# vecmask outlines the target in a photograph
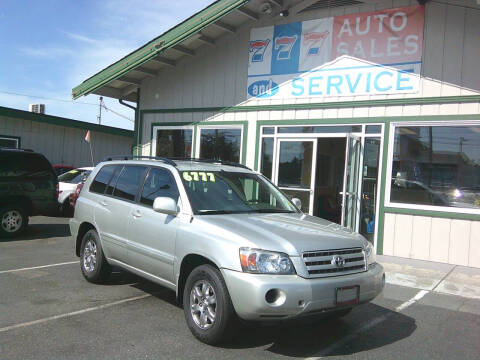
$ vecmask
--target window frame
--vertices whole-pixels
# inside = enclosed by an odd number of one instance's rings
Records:
[[[138,164],[130,164],[127,163],[118,165],[122,166],[117,181],[114,186],[112,192],[112,194],[108,194],[104,193],[104,196],[110,197],[117,200],[127,202],[134,204],[137,204],[140,192],[140,189],[143,189],[144,181],[145,183],[146,174],[147,174],[149,170],[149,166],[148,165]],[[117,186],[118,181],[123,172],[127,166],[132,167],[141,167],[145,168],[144,173],[141,180],[140,181],[136,192],[134,198],[134,200],[131,200],[119,197],[114,195],[115,190]],[[115,175],[115,171],[110,180],[110,181],[113,179],[113,175]],[[108,187],[108,184],[106,188],[105,191]]]
[[[467,121],[410,121],[394,122],[390,123],[388,142],[388,150],[385,181],[385,194],[384,207],[389,208],[397,208],[429,211],[455,213],[476,214],[480,215],[480,209],[476,209],[456,207],[452,207],[433,205],[427,205],[403,203],[391,202],[391,176],[393,165],[393,157],[395,138],[395,129],[398,127],[424,127],[426,126],[457,127],[480,126],[480,120],[469,120]]]
[[[21,137],[14,136],[8,135],[4,135],[0,134],[0,139],[16,141],[16,147],[12,148],[15,149],[20,149],[21,147]]]
[[[151,155],[156,157],[157,149],[157,144],[158,130],[191,130],[192,132],[192,137],[191,152],[190,157],[193,158],[195,153],[195,132],[194,125],[171,125],[165,126],[159,125],[157,126],[153,126],[152,137],[152,142],[151,147],[152,151]]]
[[[147,204],[142,203],[141,200],[141,196],[142,196],[145,184],[152,169],[159,169],[168,172],[172,179],[172,180],[177,188],[177,191],[179,195],[179,199],[181,199],[181,195],[178,183],[176,178],[175,177],[173,172],[169,169],[165,167],[159,166],[149,166],[146,172],[140,188],[137,195],[136,200],[137,205],[139,205],[153,210],[153,205],[151,206]]]
[[[236,125],[210,125],[197,125],[197,131],[195,145],[195,153],[197,158],[201,158],[201,151],[200,153],[201,145],[201,134],[202,130],[206,129],[211,130],[227,130],[236,129],[240,130],[240,140],[239,159],[238,163],[244,163],[245,159],[243,159],[243,153],[244,129],[244,125],[240,124]]]
[[[107,164],[103,166],[95,173],[95,175],[89,185],[88,190],[89,193],[100,195],[106,195],[106,191],[112,179],[116,172],[117,168],[123,166],[123,164]],[[96,178],[102,170],[109,166],[114,167],[114,169],[110,177],[107,182],[104,190],[102,193],[90,190]]]

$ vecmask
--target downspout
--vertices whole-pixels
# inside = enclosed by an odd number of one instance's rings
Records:
[[[137,92],[137,94],[136,107],[131,105],[127,103],[122,99],[118,99],[119,103],[122,105],[134,110],[135,114],[134,129],[134,143],[132,151],[133,155],[138,155],[138,149],[140,145],[139,128],[139,110],[140,94],[140,90],[138,87]]]

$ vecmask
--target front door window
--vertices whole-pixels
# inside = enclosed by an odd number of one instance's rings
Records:
[[[302,212],[313,214],[313,191],[315,175],[315,168],[314,168],[316,152],[316,140],[279,140],[279,147],[277,185],[288,195],[292,198],[299,198],[302,203]]]

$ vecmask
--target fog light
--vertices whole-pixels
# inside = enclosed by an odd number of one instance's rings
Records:
[[[266,292],[265,297],[266,302],[269,304],[273,306],[280,306],[284,304],[286,299],[286,295],[282,290],[278,289],[270,289],[270,290]]]

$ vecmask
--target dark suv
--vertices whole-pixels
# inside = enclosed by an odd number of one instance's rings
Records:
[[[49,216],[58,214],[58,204],[57,200],[58,184],[58,179],[50,163],[43,155],[31,151],[15,149],[4,149],[0,148],[0,237],[13,237],[18,235],[24,230],[28,223],[28,217],[35,215],[44,215]]]

